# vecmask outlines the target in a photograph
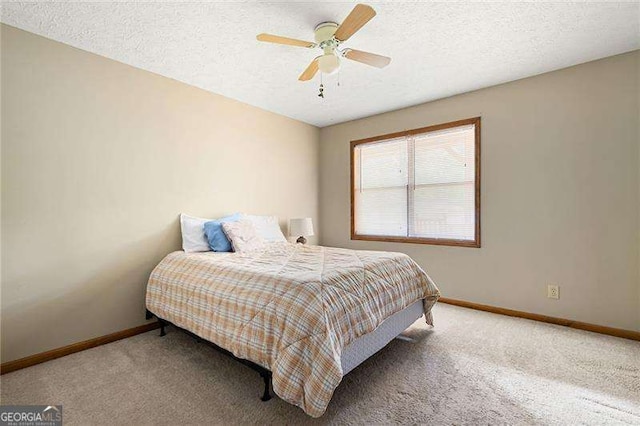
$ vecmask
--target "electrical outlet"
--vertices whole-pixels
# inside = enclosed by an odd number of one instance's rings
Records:
[[[559,286],[555,285],[548,285],[547,292],[547,297],[553,299],[559,299]]]

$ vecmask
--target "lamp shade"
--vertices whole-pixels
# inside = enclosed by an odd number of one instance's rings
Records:
[[[311,218],[297,218],[289,220],[289,235],[294,237],[305,236],[313,236],[314,234],[312,220]]]
[[[335,73],[340,67],[340,62],[338,57],[334,54],[330,53],[319,57],[317,62],[320,70],[322,72],[329,75]]]

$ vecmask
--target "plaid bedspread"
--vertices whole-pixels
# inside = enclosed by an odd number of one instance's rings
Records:
[[[401,253],[362,251],[284,243],[272,243],[265,249],[247,254],[233,253],[194,253],[174,252],[165,257],[151,274],[147,288],[146,305],[154,314],[228,350],[238,357],[250,360],[272,371],[273,390],[281,398],[300,407],[310,416],[319,417],[324,413],[335,389],[342,379],[341,350],[356,338],[372,331],[385,319],[422,298],[427,323],[432,324],[431,309],[439,297],[439,291],[427,274],[409,257]]]

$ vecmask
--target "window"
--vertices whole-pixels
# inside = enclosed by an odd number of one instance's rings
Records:
[[[480,247],[480,117],[351,142],[351,238],[357,240],[386,241]]]

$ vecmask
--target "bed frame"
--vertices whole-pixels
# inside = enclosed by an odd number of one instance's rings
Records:
[[[271,371],[261,366],[246,359],[236,357],[229,351],[215,344],[200,337],[195,334],[168,321],[159,317],[147,309],[145,316],[147,320],[152,319],[155,315],[160,325],[160,337],[165,336],[166,332],[165,328],[170,325],[195,338],[198,343],[203,343],[203,342],[216,350],[224,354],[258,372],[263,379],[264,383],[264,391],[261,400],[263,401],[267,401],[271,399],[270,386],[272,374]]]
[[[423,313],[422,300],[418,300],[404,309],[392,315],[383,321],[375,330],[356,339],[343,349],[341,361],[344,376],[385,346],[420,317]],[[247,366],[260,374],[264,382],[264,390],[261,400],[266,402],[272,398],[270,390],[272,377],[271,371],[249,360],[237,357],[227,350],[198,336],[193,333],[159,317],[147,309],[146,314],[146,320],[156,317],[160,325],[160,336],[166,336],[166,327],[170,325],[195,338],[197,342],[206,344],[218,351]]]

